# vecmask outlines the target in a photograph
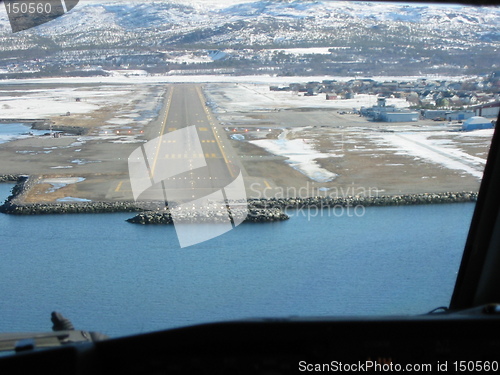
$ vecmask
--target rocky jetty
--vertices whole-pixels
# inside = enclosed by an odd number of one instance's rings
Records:
[[[17,183],[23,177],[19,175],[0,175],[0,183],[13,183],[13,182]]]
[[[342,207],[401,206],[406,205],[439,204],[470,202],[476,202],[478,192],[446,192],[440,193],[405,194],[404,195],[337,197],[322,196],[303,198],[288,198],[248,199],[245,209],[232,209],[230,213],[234,221],[261,222],[281,221],[289,219],[288,210],[309,208],[317,210]],[[8,214],[21,215],[88,213],[140,212],[128,221],[132,223],[147,224],[172,224],[173,220],[169,208],[165,206],[164,202],[136,202],[132,201],[88,202],[25,203],[23,195],[37,183],[37,178],[33,177],[13,175],[0,176],[0,182],[16,182],[12,194],[0,208],[0,212]],[[195,210],[187,210],[175,213],[176,222],[227,222],[229,210],[224,208],[206,210],[202,212]]]
[[[31,215],[54,214],[81,213],[101,213],[124,212],[138,212],[152,208],[147,204],[143,204],[132,201],[94,202],[29,203],[25,203],[23,199],[25,192],[29,191],[33,185],[37,183],[37,178],[25,176],[8,175],[6,176],[0,176],[0,182],[16,182],[11,194],[0,208],[1,213],[17,215]]]
[[[382,206],[393,206],[454,203],[473,202],[477,201],[477,192],[461,192],[457,193],[447,192],[445,193],[425,194],[413,194],[371,197],[353,197],[339,198],[325,197],[252,199],[248,199],[248,214],[243,221],[250,222],[266,222],[286,220],[290,217],[286,214],[287,210],[310,208],[315,210],[342,207],[359,207]],[[226,221],[228,216],[227,211],[217,211],[201,213],[186,211],[180,215],[176,214],[176,221],[194,223]],[[127,221],[132,223],[143,224],[173,224],[171,212],[167,210],[142,212]]]
[[[238,219],[239,223],[242,220],[246,222],[268,222],[288,220],[289,216],[284,213],[282,209],[278,208],[255,208],[249,207],[248,211],[231,211],[231,219]],[[177,212],[175,216],[175,222],[177,223],[226,223],[229,217],[229,211],[190,212],[189,209],[181,212]],[[126,221],[137,224],[173,224],[174,222],[170,210],[167,209],[162,211],[155,211],[143,212]]]
[[[0,212],[15,215],[32,215],[55,214],[86,213],[103,213],[126,212],[139,212],[144,210],[144,207],[142,207],[135,202],[86,202],[64,203],[46,203],[18,204],[7,202],[0,206]]]
[[[478,192],[446,192],[442,193],[426,193],[416,194],[371,196],[367,197],[363,196],[334,197],[322,196],[303,198],[281,198],[259,199],[248,199],[249,206],[257,208],[279,208],[283,209],[304,208],[315,208],[352,207],[361,206],[365,207],[376,206],[394,206],[409,205],[432,204],[441,204],[454,203],[473,202],[477,201]]]
[[[85,128],[76,126],[60,125],[55,125],[50,122],[40,122],[32,124],[32,129],[39,130],[55,131],[69,134],[80,135],[85,135],[89,133],[90,129]]]

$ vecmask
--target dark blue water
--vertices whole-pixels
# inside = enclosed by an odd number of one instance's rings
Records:
[[[114,336],[124,335],[198,323],[250,317],[405,314],[419,314],[449,303],[470,221],[475,204],[453,204],[420,206],[367,208],[363,216],[319,216],[312,218],[299,215],[285,222],[260,224],[243,224],[225,235],[192,247],[181,249],[172,226],[144,226],[125,223],[130,214],[62,215],[24,217],[0,215],[1,246],[0,253],[0,332],[50,330],[50,312],[56,310],[71,318],[76,328],[99,331]],[[0,195],[8,196],[8,186],[0,184]]]

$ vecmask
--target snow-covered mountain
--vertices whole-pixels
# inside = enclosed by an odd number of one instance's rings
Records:
[[[227,7],[206,7],[203,2],[150,1],[102,1],[82,2],[70,13],[49,23],[28,31],[27,34],[62,36],[87,33],[93,34],[101,30],[119,31],[124,34],[138,32],[145,33],[153,40],[163,37],[162,32],[178,36],[193,31],[198,31],[197,41],[212,43],[222,42],[211,34],[221,34],[217,30],[224,30],[226,35],[223,39],[228,42],[234,39],[238,41],[262,39],[267,40],[276,32],[287,31],[285,23],[290,23],[290,32],[297,23],[303,24],[303,39],[311,39],[311,34],[355,25],[362,28],[378,25],[390,26],[394,24],[407,23],[414,27],[446,33],[461,32],[498,32],[498,22],[500,18],[499,8],[488,8],[455,6],[447,7],[417,4],[413,5],[347,2],[341,1],[314,1],[306,0],[284,1],[273,1],[265,0],[235,4]],[[3,31],[8,33],[7,18],[1,21]],[[219,6],[228,2],[219,1]]]
[[[213,55],[213,50],[223,50],[226,58],[217,60],[219,65],[231,66],[230,61],[260,62],[268,67],[273,62],[282,66],[291,66],[295,55],[286,52],[289,47],[332,47],[330,56],[304,61],[302,63],[323,63],[352,64],[348,69],[364,70],[391,59],[395,65],[405,60],[408,64],[417,63],[429,69],[434,66],[457,65],[470,67],[488,63],[500,46],[500,9],[489,7],[439,6],[434,5],[390,3],[294,0],[244,2],[243,0],[220,1],[215,0],[125,1],[104,1],[92,0],[81,3],[69,13],[47,24],[16,34],[11,33],[6,16],[0,17],[0,50],[17,55],[19,51],[38,50],[49,56],[51,51],[70,50],[81,57],[91,50],[106,60],[123,54],[134,55],[161,53],[165,62],[178,61],[179,53],[191,55],[197,63],[211,60],[197,57]],[[153,59],[145,65],[158,65],[158,61]],[[285,53],[278,56],[275,49],[283,49]],[[476,57],[485,52],[487,58]],[[183,59],[184,66],[190,60]]]

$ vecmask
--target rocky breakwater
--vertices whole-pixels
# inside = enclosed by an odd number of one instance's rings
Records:
[[[19,182],[22,177],[19,175],[0,175],[0,183],[15,183]]]
[[[447,192],[443,193],[431,193],[362,197],[330,197],[286,198],[248,199],[248,210],[245,217],[236,210],[231,210],[231,215],[234,220],[249,222],[267,222],[289,220],[288,210],[307,209],[312,209],[316,210],[336,208],[355,208],[359,207],[363,208],[373,206],[397,206],[431,204],[442,204],[472,202],[477,201],[477,192]],[[207,223],[228,222],[228,210],[224,208],[216,210],[187,210],[176,212],[173,218],[170,208],[142,212],[126,221],[131,223],[142,224],[171,224],[180,222],[191,223]]]
[[[360,196],[336,197],[322,196],[303,198],[281,198],[259,199],[250,199],[249,203],[252,207],[265,209],[274,208],[279,208],[283,210],[307,208],[313,208],[317,209],[341,207],[350,207],[393,206],[415,205],[428,204],[443,204],[473,202],[477,201],[478,192],[445,192],[443,193],[426,193],[416,194],[369,196]]]
[[[168,224],[179,223],[227,223],[229,219],[235,222],[252,222],[256,223],[269,222],[288,220],[289,216],[284,213],[282,209],[278,207],[266,208],[258,208],[249,206],[247,210],[243,209],[234,209],[228,210],[224,208],[216,210],[183,210],[175,211],[173,215],[169,208],[159,211],[148,211],[140,213],[126,221],[137,224]]]
[[[15,215],[32,215],[55,214],[86,213],[103,213],[126,212],[139,212],[143,210],[143,207],[138,207],[137,202],[86,202],[64,203],[35,203],[18,205],[11,202],[5,202],[0,208],[0,212]]]
[[[316,210],[343,207],[395,206],[410,205],[462,203],[467,202],[475,202],[478,196],[477,192],[445,192],[443,193],[430,193],[395,195],[340,197],[322,196],[302,198],[294,197],[288,198],[250,199],[246,202],[239,202],[242,208],[232,207],[230,211],[223,205],[213,206],[199,210],[174,211],[175,222],[227,222],[229,216],[235,222],[267,222],[288,220],[287,210],[304,209],[312,208]],[[9,214],[24,215],[84,213],[139,212],[136,216],[128,220],[132,223],[149,224],[173,224],[173,218],[169,208],[165,208],[165,202],[136,202],[132,201],[90,202],[62,202],[40,203],[26,203],[24,198],[26,193],[38,182],[39,177],[31,176],[6,175],[0,177],[0,182],[17,182],[13,189],[12,194],[0,208],[0,212]]]
[[[49,121],[47,122],[40,122],[32,124],[32,129],[39,130],[55,131],[69,134],[80,135],[85,135],[89,133],[90,129],[85,128],[76,126],[60,125],[55,125]]]
[[[5,182],[9,182],[18,181],[13,189],[11,194],[0,208],[1,213],[17,215],[65,214],[70,213],[101,213],[124,212],[139,212],[148,208],[146,204],[141,204],[131,201],[93,202],[68,202],[33,203],[25,203],[24,200],[25,193],[31,189],[37,182],[38,177],[16,176],[1,176],[0,181]]]

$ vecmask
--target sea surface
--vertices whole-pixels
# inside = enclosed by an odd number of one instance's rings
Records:
[[[26,138],[32,136],[28,133],[35,135],[42,135],[48,132],[45,130],[37,130],[31,129],[31,127],[25,124],[19,123],[0,123],[0,144],[15,140],[21,138]]]
[[[421,314],[449,303],[474,207],[473,203],[394,207],[368,207],[364,212],[309,215],[303,212],[289,212],[293,217],[286,222],[256,224],[245,223],[224,235],[198,245],[181,249],[172,226],[142,226],[124,222],[134,214],[87,214],[32,216],[12,216],[0,214],[0,332],[51,331],[50,313],[57,310],[71,319],[77,329],[99,331],[113,337],[208,322],[255,317],[396,315]],[[0,184],[0,200],[8,196],[12,185]]]

